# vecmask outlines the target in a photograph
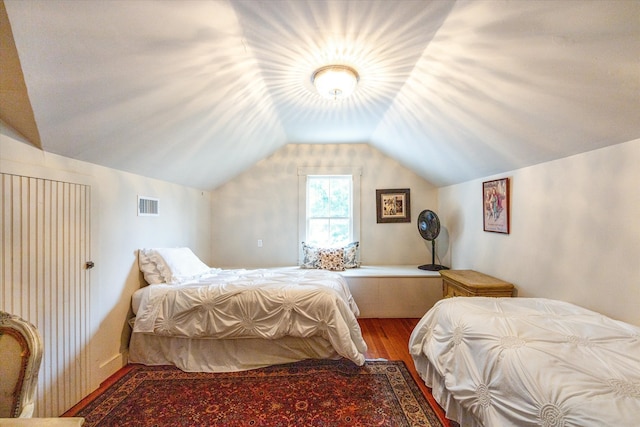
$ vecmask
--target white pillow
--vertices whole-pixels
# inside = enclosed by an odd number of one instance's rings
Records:
[[[140,249],[138,252],[138,258],[139,268],[142,273],[146,282],[152,285],[157,284],[165,283],[165,280],[162,274],[158,269],[155,262],[151,258],[153,251],[152,249]]]
[[[156,283],[179,284],[199,277],[206,273],[210,273],[212,269],[201,261],[189,248],[155,248],[139,250],[144,262],[139,261],[140,267],[144,266],[143,272],[147,281],[151,284]],[[155,270],[151,268],[150,264],[155,265]],[[163,280],[158,283],[157,280]],[[147,279],[147,275],[151,280]]]

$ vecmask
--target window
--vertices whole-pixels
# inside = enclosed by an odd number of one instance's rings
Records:
[[[306,242],[315,246],[341,246],[354,241],[359,241],[360,235],[360,185],[361,167],[302,167],[298,169],[299,183],[299,242]]]
[[[350,243],[353,234],[352,203],[352,175],[308,175],[306,185],[306,242],[313,246],[332,247],[342,246]]]

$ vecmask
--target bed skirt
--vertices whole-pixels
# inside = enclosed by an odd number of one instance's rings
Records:
[[[447,390],[443,379],[427,358],[422,355],[419,357],[414,357],[415,366],[418,373],[425,383],[431,390],[432,395],[437,402],[443,409],[448,419],[458,422],[461,426],[470,427],[485,427],[467,411],[455,400]]]
[[[278,364],[289,363],[307,359],[337,359],[341,358],[332,346],[330,342],[323,338],[318,336],[306,338],[286,337],[272,340],[258,339],[194,339],[179,337],[160,336],[143,333],[133,333],[129,345],[129,362],[147,365],[174,365],[183,371],[194,372],[227,372],[248,370]]]

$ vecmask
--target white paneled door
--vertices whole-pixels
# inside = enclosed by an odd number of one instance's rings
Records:
[[[88,394],[90,385],[88,367],[90,287],[90,226],[90,186],[86,185],[0,173],[2,202],[0,214],[2,221],[0,255],[0,309],[18,315],[34,324],[43,338],[44,352],[39,376],[34,417],[48,417],[60,415]]]

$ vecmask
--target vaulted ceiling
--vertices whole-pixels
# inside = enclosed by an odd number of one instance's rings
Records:
[[[203,189],[213,189],[289,143],[368,143],[436,185],[441,187],[640,138],[640,2],[636,0],[606,1],[484,1],[242,0],[208,1],[4,0],[11,31],[3,39],[2,120],[15,128],[36,146],[48,152]],[[318,67],[333,63],[351,65],[361,76],[354,96],[341,102],[323,99],[314,90],[310,77]]]

